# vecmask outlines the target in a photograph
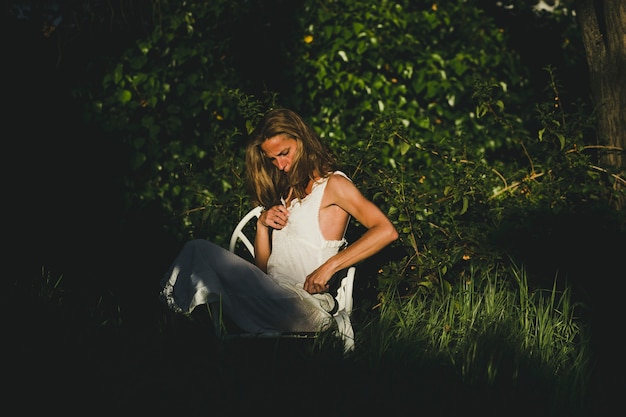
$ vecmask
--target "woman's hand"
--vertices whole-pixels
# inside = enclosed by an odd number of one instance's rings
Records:
[[[329,288],[328,282],[330,278],[327,273],[323,272],[323,267],[319,267],[306,277],[303,288],[306,291],[312,294],[327,292]]]
[[[281,205],[276,205],[265,211],[259,216],[259,221],[263,226],[268,227],[279,230],[283,228],[286,224],[289,216],[289,211],[285,206]]]

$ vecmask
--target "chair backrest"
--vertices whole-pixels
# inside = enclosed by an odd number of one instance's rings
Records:
[[[235,228],[231,236],[229,248],[230,252],[235,252],[237,241],[241,239],[241,241],[253,258],[255,254],[254,246],[250,239],[246,235],[244,229],[252,219],[258,219],[263,209],[261,206],[257,206],[249,211],[239,222]]]

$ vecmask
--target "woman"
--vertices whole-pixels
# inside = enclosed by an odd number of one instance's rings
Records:
[[[399,237],[396,229],[378,207],[366,199],[346,175],[338,170],[336,162],[314,131],[299,115],[289,109],[273,109],[265,115],[251,134],[246,151],[247,180],[253,203],[265,207],[257,222],[255,241],[255,265],[206,240],[198,239],[187,243],[162,281],[161,297],[174,311],[191,312],[196,306],[207,303],[219,303],[224,314],[244,331],[255,333],[296,332],[314,332],[326,329],[332,321],[331,313],[335,306],[335,299],[327,292],[332,275],[378,252]],[[352,216],[368,230],[357,240],[340,251],[345,243],[344,233]]]

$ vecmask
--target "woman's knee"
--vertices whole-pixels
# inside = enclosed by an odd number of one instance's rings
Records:
[[[205,239],[194,239],[187,242],[182,250],[193,253],[199,253],[206,254],[220,252],[224,250],[223,248],[212,242]]]

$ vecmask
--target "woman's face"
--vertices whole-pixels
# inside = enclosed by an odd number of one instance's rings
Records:
[[[277,135],[267,139],[261,144],[261,148],[265,155],[272,163],[275,167],[288,174],[297,150],[298,142],[294,139],[286,135],[282,134],[281,135]]]

